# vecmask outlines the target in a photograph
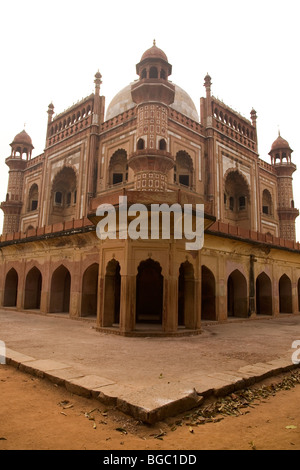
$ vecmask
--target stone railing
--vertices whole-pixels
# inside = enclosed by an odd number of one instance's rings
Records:
[[[235,238],[239,238],[245,241],[256,242],[268,245],[271,245],[275,247],[286,248],[295,250],[300,251],[300,243],[295,241],[289,240],[274,236],[270,234],[266,234],[231,225],[220,221],[216,221],[209,229],[208,232],[211,233],[215,232],[215,233],[228,235]]]
[[[71,231],[88,227],[92,227],[95,225],[86,217],[81,219],[62,222],[57,223],[37,228],[29,229],[25,232],[21,232],[7,233],[0,236],[0,243],[29,239],[41,237],[52,234]]]

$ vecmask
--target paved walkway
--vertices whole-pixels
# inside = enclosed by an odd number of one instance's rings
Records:
[[[7,362],[17,366],[22,370],[46,377],[73,392],[96,397],[109,404],[114,404],[121,410],[146,422],[153,422],[168,416],[193,407],[209,394],[221,395],[258,381],[265,377],[294,367],[292,361],[292,342],[300,339],[300,315],[282,315],[277,318],[265,318],[243,321],[232,321],[221,324],[204,324],[202,335],[187,337],[126,337],[101,333],[94,329],[95,322],[84,320],[73,320],[67,317],[18,312],[11,310],[0,310],[0,340],[5,342]]]

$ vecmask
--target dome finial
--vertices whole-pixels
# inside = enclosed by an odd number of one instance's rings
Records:
[[[153,42],[153,46],[156,46],[156,40],[154,38]]]

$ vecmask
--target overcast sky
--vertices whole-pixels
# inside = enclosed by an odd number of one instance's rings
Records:
[[[294,175],[294,197],[296,207],[300,208],[300,169],[299,97],[300,72],[299,61],[300,30],[298,0],[254,0],[247,2],[232,0],[185,0],[153,0],[149,2],[141,0],[96,0],[54,0],[48,1],[26,0],[1,1],[0,28],[1,53],[0,172],[0,201],[5,200],[8,175],[8,168],[4,162],[11,149],[9,145],[17,133],[25,128],[33,140],[35,157],[44,151],[48,105],[52,100],[57,114],[94,91],[94,75],[99,68],[102,75],[101,94],[106,97],[106,107],[119,90],[137,78],[135,67],[145,50],[152,46],[154,38],[158,47],[164,51],[173,67],[171,80],[184,89],[192,97],[199,112],[200,97],[205,95],[203,80],[207,72],[212,76],[212,94],[249,119],[252,106],[257,111],[258,141],[260,158],[270,162],[269,150],[278,133],[278,129],[294,151],[292,158],[299,168]],[[300,240],[300,219],[297,225],[297,240]],[[2,230],[2,211],[0,211],[0,233]]]

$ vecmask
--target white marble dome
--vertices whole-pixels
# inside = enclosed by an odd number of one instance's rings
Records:
[[[132,99],[131,94],[131,88],[132,82],[130,84],[117,93],[110,103],[107,109],[105,119],[106,121],[136,106]],[[189,95],[181,88],[177,85],[174,84],[175,88],[175,96],[174,103],[171,104],[170,107],[197,122],[199,122],[199,116],[195,105],[193,101]]]

